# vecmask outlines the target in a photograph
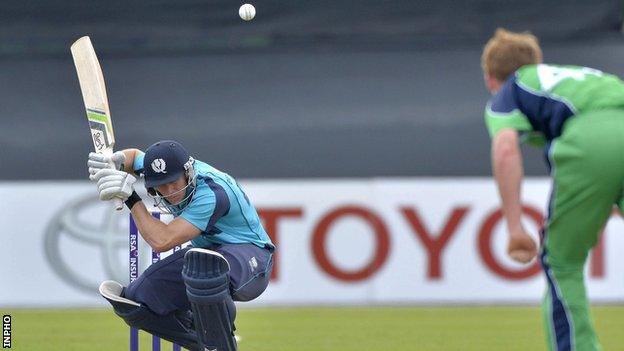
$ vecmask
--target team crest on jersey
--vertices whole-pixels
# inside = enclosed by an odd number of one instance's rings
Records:
[[[157,173],[167,173],[166,168],[166,164],[164,160],[165,159],[158,158],[160,159],[154,159],[151,164],[152,169]]]

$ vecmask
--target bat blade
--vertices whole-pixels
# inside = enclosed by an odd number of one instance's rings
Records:
[[[72,44],[71,51],[76,69],[90,127],[95,151],[100,153],[111,154],[115,144],[115,140],[111,117],[103,74],[96,54],[90,39],[88,36],[84,36]]]
[[[70,48],[77,73],[92,137],[95,152],[111,155],[115,144],[115,140],[111,117],[103,74],[96,54],[90,39],[87,35],[74,42]],[[114,202],[116,210],[120,211],[123,207],[123,203],[122,199],[116,198]]]

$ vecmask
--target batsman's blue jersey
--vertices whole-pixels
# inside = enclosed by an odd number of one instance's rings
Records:
[[[252,243],[259,247],[274,250],[274,246],[262,225],[256,210],[243,190],[231,176],[203,162],[194,160],[194,168],[196,179],[196,190],[190,202],[178,216],[184,219],[201,230],[201,234],[191,241],[194,247],[208,247],[214,244],[237,244]],[[135,169],[142,166],[142,155],[137,155],[135,162]]]

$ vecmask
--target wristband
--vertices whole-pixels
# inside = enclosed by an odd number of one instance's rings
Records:
[[[131,210],[134,205],[138,202],[141,202],[142,200],[140,196],[134,191],[132,193],[125,202],[124,202],[127,207]]]

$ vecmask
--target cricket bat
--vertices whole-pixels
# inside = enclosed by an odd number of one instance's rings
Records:
[[[109,156],[112,155],[115,142],[111,116],[108,102],[104,78],[98,59],[90,39],[87,35],[74,42],[71,46],[71,51],[78,77],[94,146],[95,152],[104,154]],[[116,210],[120,211],[123,207],[123,202],[120,198],[113,199]]]

